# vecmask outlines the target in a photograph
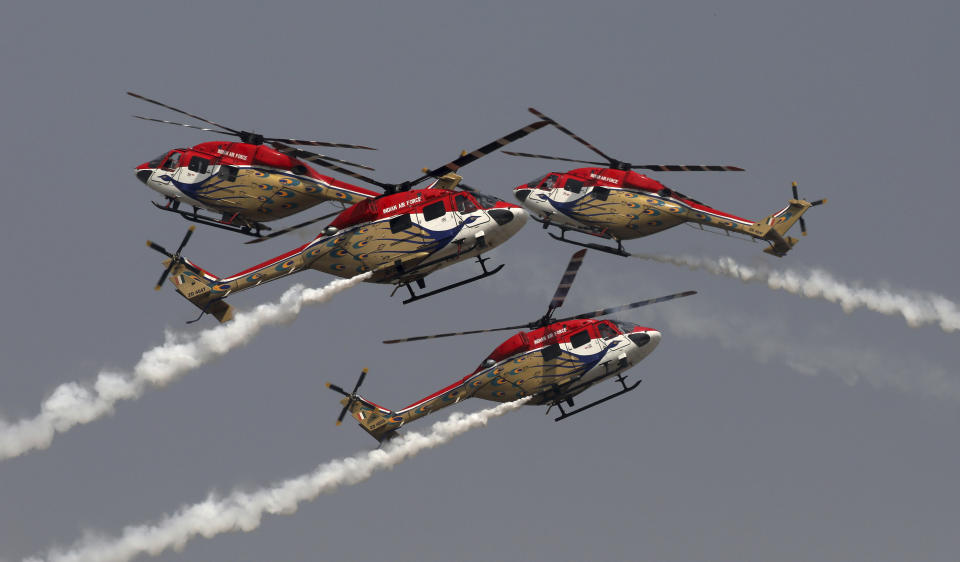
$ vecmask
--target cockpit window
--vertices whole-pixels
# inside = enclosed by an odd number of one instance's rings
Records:
[[[497,204],[502,202],[502,200],[492,196],[476,192],[472,194],[477,201],[481,208],[486,209],[494,208]]]
[[[526,184],[527,187],[533,189],[537,187],[543,180],[549,174],[545,174],[538,177],[530,182]]]
[[[601,323],[598,327],[598,331],[600,336],[605,339],[612,339],[618,335],[616,331],[607,323]]]
[[[550,174],[544,181],[540,189],[547,190],[552,190],[557,182],[558,176],[554,174]]]
[[[612,321],[623,333],[627,334],[632,333],[634,329],[638,327],[637,325],[620,321]]]
[[[461,193],[457,195],[455,199],[457,211],[461,213],[469,213],[473,212],[477,210],[477,205],[465,195]]]

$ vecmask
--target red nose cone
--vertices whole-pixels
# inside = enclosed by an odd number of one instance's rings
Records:
[[[149,162],[138,165],[135,169],[137,170],[141,170],[152,169]]]

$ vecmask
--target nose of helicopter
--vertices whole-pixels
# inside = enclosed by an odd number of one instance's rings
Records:
[[[149,166],[149,163],[143,163],[135,168],[135,173],[138,179],[145,184],[147,184],[147,181],[151,175],[152,171]]]
[[[521,185],[514,189],[513,194],[516,199],[522,203],[525,202],[531,191],[532,190],[525,185]]]
[[[487,212],[492,219],[500,226],[505,226],[511,223],[513,233],[526,223],[527,215],[524,209],[518,205],[494,198],[488,198],[496,201],[495,205],[487,208]]]
[[[628,334],[628,338],[634,343],[633,353],[635,357],[634,362],[641,360],[650,354],[657,346],[661,339],[661,332],[650,328],[636,326],[632,332]]]
[[[494,217],[495,220],[502,226],[508,223],[512,224],[511,234],[518,232],[525,224],[528,218],[528,214],[522,207],[511,204],[506,205],[510,205],[502,210],[510,213],[510,218],[505,222],[501,222]]]

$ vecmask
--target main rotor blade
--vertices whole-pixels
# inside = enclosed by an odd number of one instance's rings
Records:
[[[624,310],[631,309],[688,296],[696,294],[696,290],[684,292],[615,307],[595,311],[550,321],[553,323],[576,319],[587,319],[605,315]],[[382,343],[387,344],[401,343],[446,337],[512,330],[528,329],[538,327],[540,320],[532,323],[493,329],[474,330],[397,339],[383,341]]]
[[[745,171],[744,169],[736,166],[724,165],[662,165],[656,164],[654,165],[631,165],[630,169],[645,169],[664,172],[689,171]]]
[[[327,161],[320,155],[301,149],[297,149],[274,141],[272,144],[278,151],[286,155],[312,162],[318,165],[382,188],[386,190],[392,190],[395,186],[392,184],[383,183],[348,169],[338,166]]]
[[[340,148],[360,149],[369,150],[378,150],[375,148],[363,145],[349,144],[320,141],[293,139],[268,137],[263,140],[269,142],[281,142],[287,144],[313,146],[320,146]]]
[[[405,182],[403,185],[408,187],[417,184],[430,177],[439,177],[450,172],[456,172],[461,168],[489,154],[510,143],[520,139],[541,128],[547,125],[548,121],[537,121],[521,128],[493,141],[446,164],[427,172],[419,178],[410,182]]]
[[[132,92],[127,91],[127,94],[131,96],[168,109],[193,118],[211,125],[217,126],[239,136],[239,132],[231,128],[196,115],[187,112],[177,108]]]
[[[532,158],[538,158],[556,160],[569,162],[591,164],[605,166],[609,164],[606,162],[601,162],[589,161],[560,157],[528,153],[507,151],[503,151],[503,153],[508,155]]]
[[[233,135],[234,133],[217,129],[203,127],[160,119],[146,117],[138,115],[133,115],[133,117],[149,121],[174,125],[205,131],[216,132],[222,134]]]
[[[573,254],[565,272],[564,273],[552,299],[549,305],[547,316],[549,318],[553,311],[558,308],[563,304],[568,292],[583,261],[587,249],[577,251]]]
[[[625,305],[595,311],[582,314],[561,319],[555,320],[552,322],[559,322],[576,319],[589,319],[614,313],[619,311],[631,309],[667,301],[696,294],[698,291],[685,291],[685,292],[673,294],[648,300],[640,301]]]
[[[465,331],[450,333],[446,333],[422,336],[389,340],[382,341],[382,343],[387,344],[401,343],[415,341],[455,336],[475,334],[491,332],[522,329],[529,327],[525,324],[521,325],[500,328]]]
[[[294,150],[298,150],[301,155],[296,157],[313,162],[317,162],[317,159],[322,159],[328,161],[332,161],[372,171],[374,170],[374,168],[364,165],[345,160],[332,157],[309,151],[301,149],[292,149]],[[287,147],[276,139],[264,139],[280,151],[283,152],[279,147]]]
[[[554,120],[534,108],[531,107],[527,109],[541,119],[548,121],[558,129],[582,144],[610,162],[616,162],[616,160],[607,155],[587,141],[577,135]]]
[[[244,244],[252,244],[262,242],[293,231],[328,218],[339,215],[342,211],[338,211],[333,213],[328,214],[300,223],[296,225],[273,232],[267,235],[252,239]]]

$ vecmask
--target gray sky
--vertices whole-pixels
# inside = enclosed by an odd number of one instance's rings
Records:
[[[186,328],[196,310],[171,289],[151,291],[162,261],[143,241],[177,244],[188,223],[154,210],[132,167],[168,149],[214,139],[214,135],[142,122],[129,115],[174,116],[123,95],[134,90],[239,129],[376,146],[380,151],[364,157],[385,181],[405,180],[532,120],[525,108],[534,105],[612,155],[635,162],[735,164],[747,173],[658,175],[666,184],[727,212],[756,219],[781,208],[795,179],[806,197],[831,199],[807,215],[810,234],[783,260],[761,254],[761,245],[680,228],[628,244],[629,251],[731,257],[744,264],[823,269],[862,286],[933,292],[957,300],[953,218],[960,203],[953,166],[959,149],[956,3],[706,2],[475,3],[419,2],[322,6],[312,2],[118,3],[7,6],[0,28],[0,68],[3,72],[0,151],[7,195],[0,246],[3,259],[0,415],[8,421],[33,416],[58,383],[92,380],[102,369],[127,370],[170,329],[192,333],[213,325],[212,318]],[[639,391],[556,425],[540,408],[524,408],[364,482],[304,505],[293,515],[267,517],[257,531],[196,539],[159,560],[578,559],[697,560],[956,560],[960,519],[958,424],[956,349],[957,334],[864,310],[846,314],[836,305],[673,266],[590,252],[564,308],[569,314],[690,288],[700,295],[622,316],[665,332],[661,346],[630,374],[645,380]],[[138,400],[119,403],[113,415],[58,436],[50,448],[0,462],[0,560],[16,560],[95,532],[110,536],[218,492],[259,488],[375,444],[353,424],[334,427],[338,397],[322,386],[328,380],[350,385],[363,366],[371,368],[363,394],[385,405],[399,408],[465,375],[506,336],[497,334],[386,347],[382,338],[527,322],[542,314],[572,250],[531,225],[491,255],[508,266],[494,278],[405,307],[382,286],[364,285],[305,311],[290,325],[267,328],[249,344]],[[229,233],[199,228],[185,254],[210,271],[228,275],[299,245],[297,234],[251,247]],[[465,181],[495,196],[550,170],[551,163],[494,155],[464,169]],[[591,154],[555,130],[545,129],[516,144],[518,150],[583,158]],[[242,310],[279,297],[292,279],[231,298]],[[428,279],[433,286],[474,274],[461,264]],[[331,278],[307,271],[294,280],[321,287]]]

